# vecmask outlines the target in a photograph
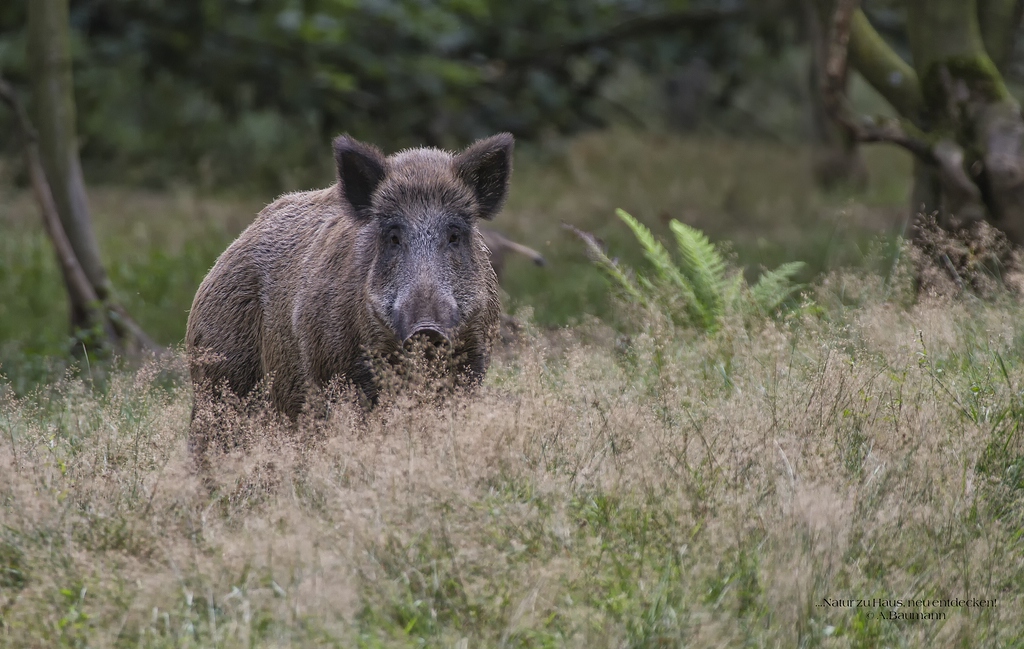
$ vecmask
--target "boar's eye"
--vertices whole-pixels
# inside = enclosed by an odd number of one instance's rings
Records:
[[[447,241],[449,247],[456,248],[460,247],[468,234],[465,227],[460,224],[449,224],[447,231],[448,232]]]
[[[398,227],[391,227],[386,233],[385,237],[385,241],[392,246],[397,246],[401,245],[402,241],[402,233]]]

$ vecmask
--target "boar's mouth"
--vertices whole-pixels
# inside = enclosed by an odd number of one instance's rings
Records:
[[[423,323],[416,326],[411,333],[406,336],[403,342],[403,348],[409,351],[418,346],[433,348],[439,350],[451,347],[451,340],[449,336],[441,326],[434,323]]]

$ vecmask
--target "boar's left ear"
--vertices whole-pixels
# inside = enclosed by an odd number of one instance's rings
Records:
[[[374,146],[360,142],[347,135],[340,135],[332,142],[342,196],[351,204],[357,217],[362,217],[369,206],[374,192],[385,176],[385,158],[382,152]]]
[[[513,136],[508,133],[502,133],[476,142],[455,157],[453,162],[456,173],[475,193],[480,208],[479,217],[489,220],[493,219],[502,206],[507,195],[512,166]]]

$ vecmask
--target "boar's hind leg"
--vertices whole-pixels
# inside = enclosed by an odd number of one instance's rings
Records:
[[[209,375],[200,378],[193,376],[194,396],[188,439],[188,451],[198,469],[205,470],[208,466],[208,454],[213,451],[230,449],[244,442],[240,418],[247,416],[246,399],[259,382],[257,373],[242,373],[233,375],[232,380],[221,373],[211,373],[218,378],[212,381]]]
[[[258,313],[247,312],[245,308],[232,309],[227,304],[216,316],[230,321],[211,319],[221,325],[204,329],[199,327],[189,332],[190,372],[194,389],[194,399],[188,441],[190,454],[201,469],[205,465],[207,452],[215,448],[226,449],[243,440],[236,439],[239,427],[237,417],[242,416],[244,401],[259,383],[263,375],[259,350],[258,327],[252,326],[255,319],[258,325]]]

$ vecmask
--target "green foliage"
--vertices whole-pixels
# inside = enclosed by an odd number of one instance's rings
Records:
[[[805,268],[803,262],[789,262],[763,274],[755,285],[748,285],[741,271],[729,269],[724,257],[702,232],[674,219],[669,223],[677,244],[678,262],[674,261],[668,250],[655,237],[650,229],[624,210],[618,209],[616,214],[630,229],[641,245],[644,255],[653,267],[654,273],[650,277],[639,274],[608,256],[593,236],[577,229],[572,229],[585,243],[593,261],[624,294],[628,301],[643,306],[654,305],[676,323],[711,332],[717,330],[725,319],[733,315],[773,315],[801,286],[792,279]]]
[[[697,317],[705,328],[713,328],[716,318],[724,312],[725,298],[729,283],[726,277],[725,261],[705,235],[698,230],[672,219],[670,227],[676,238],[682,274],[693,288],[694,303]],[[628,215],[620,210],[619,216],[624,220]]]
[[[766,271],[754,286],[750,287],[750,296],[753,303],[765,313],[770,313],[776,310],[801,287],[793,283],[793,278],[803,270],[805,263],[797,261],[784,263],[772,271]]]
[[[8,359],[22,354],[41,355],[66,353],[71,343],[68,331],[67,300],[63,283],[50,244],[43,233],[26,234],[8,231],[0,244],[0,305],[0,372],[10,375],[11,368],[5,364]]]
[[[141,249],[131,250],[118,246],[109,251],[115,256],[108,270],[129,313],[136,314],[143,328],[163,344],[174,345],[182,340],[187,309],[199,283],[227,242],[222,239],[210,240],[197,239],[172,252],[153,244]],[[66,302],[62,281],[49,243],[41,233],[33,236],[20,233],[9,244],[0,246],[0,291],[6,298],[0,306],[0,341],[20,340],[21,351],[49,355],[60,355],[71,346],[67,331]]]
[[[630,0],[549,2],[538,0],[512,3],[489,0],[445,0],[427,3],[416,0],[268,0],[257,2],[209,0],[83,0],[72,5],[76,94],[85,167],[92,176],[158,184],[171,174],[218,185],[251,182],[277,187],[304,186],[328,173],[320,162],[329,137],[344,131],[388,148],[427,144],[453,147],[505,129],[524,139],[552,132],[571,132],[603,122],[601,88],[624,60],[644,61],[659,45],[662,58],[680,61],[692,55],[675,39],[655,31],[640,48],[628,46],[639,39],[601,39],[625,21],[686,9],[686,4],[665,0],[641,5]],[[19,85],[27,84],[23,47],[24,3],[6,3],[0,14],[0,70]]]
[[[632,300],[641,304],[646,304],[645,296],[617,261],[608,257],[601,244],[594,235],[567,224],[566,228],[575,234],[584,242],[588,253],[595,265],[608,275],[628,296]]]
[[[7,536],[13,536],[4,528],[0,537],[0,591],[5,590],[16,591],[20,590],[26,586],[28,579],[24,565],[24,555],[14,538],[9,540]]]
[[[291,189],[314,184],[331,175],[325,150],[329,138],[342,130],[390,149],[425,144],[454,147],[504,129],[526,142],[626,120],[635,125],[677,124],[689,129],[704,118],[733,133],[758,134],[783,130],[799,138],[794,101],[803,94],[801,76],[793,73],[800,54],[793,46],[800,18],[793,0],[750,3],[681,0],[527,1],[471,0],[146,0],[77,0],[71,3],[74,79],[84,168],[89,178],[158,186],[182,178],[209,186],[252,185]],[[0,3],[0,71],[18,87],[28,86],[24,31],[26,2]],[[685,75],[692,62],[708,74],[694,81]],[[0,132],[11,123],[4,111],[0,111]],[[11,140],[0,142],[5,153],[16,152]]]

